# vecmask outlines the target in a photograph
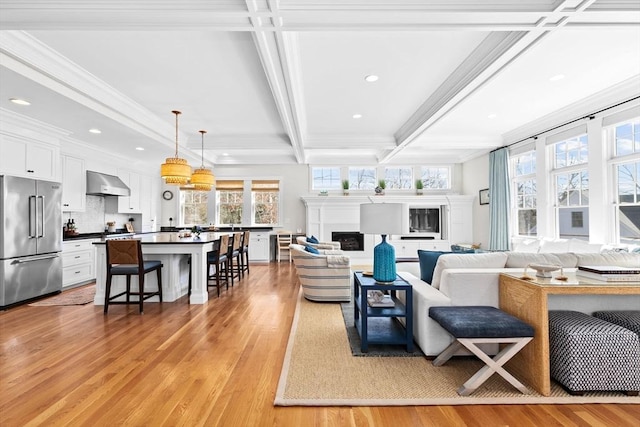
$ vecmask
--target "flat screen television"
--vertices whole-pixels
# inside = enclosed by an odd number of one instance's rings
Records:
[[[441,227],[441,211],[440,207],[409,207],[409,232],[414,235],[428,237],[436,239],[440,239]]]

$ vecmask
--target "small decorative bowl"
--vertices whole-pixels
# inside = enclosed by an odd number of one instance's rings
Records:
[[[536,271],[536,277],[545,278],[553,278],[551,272],[555,271],[560,270],[560,275],[555,278],[561,280],[567,280],[563,273],[563,267],[561,266],[549,264],[539,264],[533,263],[526,266],[524,272],[524,277],[528,277],[527,274],[527,269],[530,268]]]

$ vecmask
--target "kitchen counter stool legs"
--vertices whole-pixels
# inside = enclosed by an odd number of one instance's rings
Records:
[[[161,274],[162,262],[157,260],[147,261],[143,260],[140,240],[128,239],[126,240],[111,240],[106,242],[107,272],[107,276],[105,292],[104,314],[108,313],[109,305],[116,304],[125,304],[138,303],[140,314],[143,314],[143,301],[157,295],[162,303],[162,278]],[[122,275],[126,276],[126,290],[115,295],[111,295],[112,278],[118,275]],[[155,270],[157,273],[157,279],[158,289],[154,291],[144,291],[145,274]],[[131,278],[132,274],[138,276],[138,292],[131,292]],[[139,296],[137,301],[131,301],[131,295]],[[127,298],[123,301],[117,299],[123,296]]]

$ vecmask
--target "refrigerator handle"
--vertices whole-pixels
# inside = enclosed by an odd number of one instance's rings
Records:
[[[28,213],[29,217],[28,219],[29,223],[28,238],[36,238],[36,229],[35,231],[36,223],[36,196],[29,196],[29,211]]]
[[[35,257],[31,257],[24,259],[18,259],[11,262],[11,265],[28,263],[31,262],[45,260],[50,259],[54,259],[59,257],[59,255],[55,254],[54,255],[50,255]]]
[[[44,237],[45,233],[45,197],[39,194],[38,198],[41,199],[40,208],[40,222],[39,220],[40,231],[37,237],[40,238]]]

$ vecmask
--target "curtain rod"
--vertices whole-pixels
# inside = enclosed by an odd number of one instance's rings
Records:
[[[584,116],[568,121],[564,123],[545,130],[537,133],[529,137],[516,141],[505,146],[502,146],[490,151],[490,152],[494,152],[504,148],[508,148],[514,145],[518,144],[527,140],[532,139],[536,140],[539,135],[549,132],[570,124],[586,119],[594,119],[595,115],[635,100],[640,99],[640,96],[637,96],[621,102],[616,104],[599,110]]]

